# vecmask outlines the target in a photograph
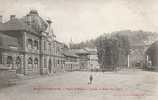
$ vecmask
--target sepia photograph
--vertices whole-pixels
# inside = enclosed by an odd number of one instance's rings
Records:
[[[158,0],[0,0],[0,100],[157,100],[158,98]]]

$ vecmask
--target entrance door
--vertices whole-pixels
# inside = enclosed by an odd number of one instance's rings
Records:
[[[49,59],[49,66],[48,67],[49,73],[51,73],[52,67],[51,59]]]
[[[8,56],[7,59],[7,64],[9,68],[10,66],[13,70],[13,60],[12,56]]]
[[[20,57],[17,57],[16,60],[16,64],[17,68],[16,73],[21,74],[22,74],[22,70],[21,61]]]

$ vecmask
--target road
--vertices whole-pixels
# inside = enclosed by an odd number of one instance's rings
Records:
[[[37,79],[33,79],[27,80],[18,84],[17,85],[0,90],[0,100],[157,100],[154,98],[158,98],[158,90],[157,86],[158,82],[158,72],[133,71],[122,71],[118,72],[103,72],[105,73],[99,72],[68,72],[57,75],[38,78]],[[90,74],[94,75],[93,76],[93,80],[92,84],[88,84],[88,79]]]

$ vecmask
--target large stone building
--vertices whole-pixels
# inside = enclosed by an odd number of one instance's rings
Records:
[[[9,20],[7,22],[3,22],[2,17],[1,15],[0,18],[0,80],[2,76],[5,79],[7,75],[8,77],[13,76],[18,77],[16,76],[33,75],[48,75],[60,72],[69,71],[74,71],[82,69],[88,69],[88,67],[89,57],[88,59],[89,52],[84,49],[73,49],[68,48],[68,46],[63,43],[56,40],[53,31],[51,27],[51,20],[45,20],[39,16],[38,12],[35,10],[31,10],[27,15],[21,18],[16,18],[16,16],[15,15],[11,15]]]
[[[18,74],[28,75],[39,74],[51,74],[62,70],[64,66],[64,57],[62,54],[62,49],[65,45],[55,40],[55,35],[54,35],[52,30],[51,29],[51,21],[49,20],[45,20],[41,18],[36,10],[31,10],[27,15],[21,18],[17,18],[15,17],[17,16],[13,15],[10,16],[10,20],[4,23],[2,21],[2,16],[0,16],[0,39],[0,65],[4,67],[9,68],[9,70],[13,70]]]

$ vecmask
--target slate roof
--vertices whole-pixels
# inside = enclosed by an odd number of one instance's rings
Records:
[[[0,23],[0,30],[3,30],[4,26],[4,24],[2,23]]]
[[[15,18],[15,19],[10,20],[7,22],[1,25],[0,26],[0,31],[28,31],[34,33],[36,33],[34,29],[30,28],[32,27],[28,25],[23,21],[19,19]]]
[[[0,46],[1,48],[10,49],[10,46],[17,47],[18,49],[18,40],[16,38],[3,34],[5,33],[0,32]]]
[[[69,50],[70,51],[65,51],[63,54],[64,56],[73,57],[77,58],[78,56]]]
[[[74,52],[76,54],[84,54],[88,55],[89,53],[89,52],[83,49],[73,49],[72,52]]]
[[[85,48],[86,51],[90,53],[88,54],[93,54],[91,55],[97,54],[97,49],[95,47],[94,49],[90,48]]]
[[[6,23],[0,24],[0,31],[28,31],[32,33],[34,33],[38,35],[40,34],[38,33],[45,32],[48,27],[48,23],[38,15],[38,12],[36,11],[31,10],[30,13],[23,17],[19,19],[20,18],[15,18],[8,21]]]

